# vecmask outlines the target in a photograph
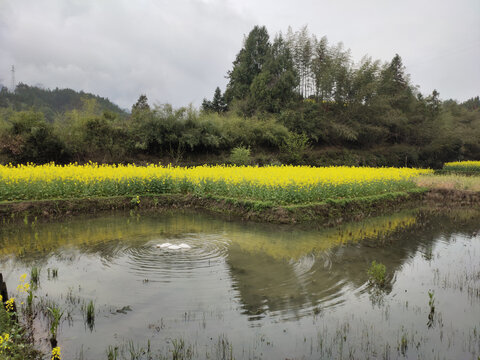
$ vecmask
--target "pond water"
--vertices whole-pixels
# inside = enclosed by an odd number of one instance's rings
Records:
[[[204,358],[209,359],[291,359],[370,358],[477,359],[480,353],[480,213],[476,211],[458,211],[441,214],[417,210],[397,213],[330,228],[320,228],[313,224],[290,226],[236,222],[217,219],[211,215],[192,213],[158,214],[113,214],[95,218],[77,217],[64,222],[3,224],[0,231],[0,271],[6,279],[9,290],[14,294],[20,275],[35,267],[40,268],[40,281],[35,300],[37,315],[33,323],[37,342],[48,352],[48,326],[44,308],[55,303],[64,310],[58,337],[64,359],[108,359],[107,351],[116,352],[118,359]],[[386,266],[387,285],[383,288],[370,285],[366,271],[374,260]],[[86,323],[85,307],[92,300],[95,306],[95,323]],[[156,246],[167,242],[173,244],[187,243],[191,249],[172,250]]]

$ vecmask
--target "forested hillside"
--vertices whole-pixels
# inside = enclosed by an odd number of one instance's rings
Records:
[[[225,163],[277,164],[282,163],[320,165],[342,164],[351,165],[438,167],[448,160],[480,159],[480,103],[478,96],[460,104],[453,100],[442,101],[438,90],[424,95],[412,84],[399,55],[385,63],[366,57],[356,64],[349,51],[340,44],[330,44],[326,37],[319,38],[309,33],[306,27],[296,32],[290,30],[271,38],[265,27],[256,26],[244,39],[244,43],[227,73],[228,83],[224,93],[218,86],[211,100],[205,99],[200,110],[190,106],[176,109],[167,104],[151,105],[145,95],[141,95],[128,115],[106,99],[70,90],[43,90],[25,85],[19,85],[13,94],[3,89],[0,95],[0,161],[18,163],[29,162],[85,162],[90,160],[102,162],[172,162],[176,164]]]
[[[47,120],[52,122],[56,114],[63,113],[70,110],[82,108],[84,100],[95,100],[100,109],[118,113],[124,113],[124,111],[115,104],[111,102],[107,99],[102,97],[81,91],[77,92],[71,89],[57,89],[51,90],[29,85],[22,84],[17,85],[14,93],[9,92],[5,87],[0,90],[0,107],[9,107],[17,111],[26,110],[34,110],[42,112]]]

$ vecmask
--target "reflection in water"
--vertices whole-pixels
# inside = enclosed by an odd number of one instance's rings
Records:
[[[393,306],[394,300],[409,296],[407,303],[427,304],[424,287],[459,283],[458,276],[471,279],[463,284],[470,294],[480,293],[479,279],[462,272],[439,279],[443,258],[438,248],[458,254],[475,274],[475,258],[465,258],[463,249],[453,246],[451,239],[466,238],[479,229],[479,213],[474,210],[434,216],[423,212],[406,211],[394,215],[375,218],[326,229],[315,229],[314,223],[300,227],[218,221],[200,214],[182,214],[155,216],[128,216],[117,214],[100,218],[77,218],[61,223],[40,223],[18,226],[5,225],[0,232],[0,271],[8,276],[9,288],[16,288],[15,277],[33,266],[59,269],[59,277],[54,281],[43,280],[38,296],[49,294],[49,298],[65,302],[65,307],[78,319],[82,316],[79,309],[69,308],[74,302],[65,300],[77,296],[76,304],[94,299],[103,314],[96,323],[93,336],[72,320],[73,326],[63,328],[61,332],[68,351],[78,350],[78,344],[88,343],[92,358],[103,352],[105,345],[120,337],[142,339],[150,334],[148,329],[161,329],[153,333],[161,339],[172,338],[180,334],[201,343],[200,336],[214,337],[223,332],[248,346],[251,326],[259,327],[277,340],[277,348],[268,350],[272,357],[283,356],[286,348],[292,349],[291,357],[321,354],[319,344],[309,352],[292,337],[282,346],[282,336],[299,327],[308,334],[320,333],[320,327],[307,321],[312,317],[330,312],[337,323],[342,320],[339,314],[346,314],[353,327],[356,311],[380,322],[394,321],[379,317],[372,309]],[[379,294],[373,294],[367,285],[366,270],[373,260],[387,265],[389,286]],[[407,319],[416,324],[421,305],[405,310],[402,302],[401,315],[390,327],[397,328]],[[155,246],[164,242],[189,244],[188,251],[173,251]],[[480,315],[479,297],[470,296],[470,312]],[[133,309],[132,313],[123,314],[116,311],[127,306]],[[435,275],[434,282],[424,278],[433,271]],[[362,347],[363,343],[356,338],[350,344]],[[357,319],[357,326],[369,326],[361,321]],[[442,299],[449,299],[454,295],[444,294]]]

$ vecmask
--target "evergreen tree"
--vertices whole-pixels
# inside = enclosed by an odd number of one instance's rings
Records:
[[[211,103],[212,109],[214,111],[218,113],[221,113],[226,111],[227,110],[227,106],[224,98],[219,87],[217,87],[214,92],[214,96]]]
[[[265,26],[255,26],[250,32],[244,42],[244,46],[237,55],[233,65],[233,69],[227,73],[227,77],[229,80],[225,94],[225,99],[228,105],[233,99],[244,99],[249,95],[250,86],[257,75],[261,72],[269,54],[270,48],[269,36]]]
[[[207,100],[209,99],[204,98],[202,102],[202,103],[201,107],[204,112],[209,112],[213,111],[213,106],[212,101]]]
[[[254,103],[257,110],[275,113],[287,107],[290,102],[292,102],[295,96],[295,89],[298,85],[298,79],[297,74],[294,68],[292,56],[289,48],[281,34],[274,39],[269,56],[262,71],[254,80],[250,88],[250,101]]]
[[[226,111],[227,109],[227,105],[219,87],[218,86],[215,90],[214,95],[212,101],[210,101],[205,98],[203,99],[202,106],[202,110],[206,112],[212,112],[221,113]]]
[[[132,114],[136,112],[146,111],[150,111],[150,107],[148,103],[148,99],[146,95],[145,94],[141,94],[136,103],[132,106]]]

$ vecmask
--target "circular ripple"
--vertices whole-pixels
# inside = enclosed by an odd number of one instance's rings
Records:
[[[148,279],[148,281],[158,281],[169,282],[174,280],[194,276],[203,272],[198,270],[210,268],[224,263],[228,248],[228,241],[220,235],[192,234],[183,234],[182,236],[171,238],[163,238],[150,241],[141,246],[126,248],[124,253],[127,257],[126,263],[130,271],[144,279]],[[156,245],[167,242],[176,245],[183,243],[189,245],[191,249],[176,249],[160,248]]]

